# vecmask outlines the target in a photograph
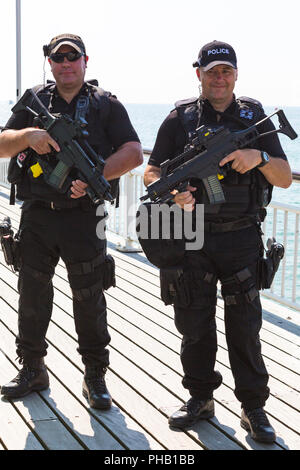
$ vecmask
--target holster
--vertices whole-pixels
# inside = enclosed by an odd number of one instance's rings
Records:
[[[6,235],[1,237],[1,245],[5,260],[6,264],[12,267],[14,271],[19,271],[20,269],[20,263],[21,259],[20,252],[20,244],[18,236],[14,237],[12,236],[14,235]]]
[[[115,267],[115,263],[114,258],[110,255],[106,255],[105,258],[105,264],[103,276],[103,289],[106,290],[110,288],[110,287],[114,287],[116,286]]]
[[[280,262],[284,255],[284,246],[281,244],[276,242],[276,240],[274,237],[268,239],[267,244],[268,249],[266,253],[266,258],[262,256],[259,258],[257,268],[257,289],[267,289],[271,287],[274,278],[277,271],[279,267]]]

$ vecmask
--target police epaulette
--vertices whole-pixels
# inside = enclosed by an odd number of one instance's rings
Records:
[[[260,107],[261,108],[263,108],[263,106],[259,101],[249,97],[245,96],[242,96],[236,99],[242,102],[253,104]]]
[[[193,97],[191,98],[186,99],[182,100],[179,100],[175,102],[175,108],[182,107],[180,106],[185,106],[196,103],[197,102],[199,98],[197,97]]]

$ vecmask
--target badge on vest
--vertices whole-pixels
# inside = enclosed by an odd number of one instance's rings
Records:
[[[252,120],[254,115],[253,111],[248,109],[241,109],[240,112],[240,117],[243,118],[250,120]]]

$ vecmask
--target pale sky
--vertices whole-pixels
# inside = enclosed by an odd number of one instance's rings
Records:
[[[22,0],[22,91],[43,81],[43,57],[42,46],[49,43],[53,36],[66,32],[80,35],[85,43],[89,59],[86,78],[97,78],[102,87],[115,93],[123,103],[172,103],[198,94],[198,84],[192,64],[196,59],[201,46],[215,39],[230,43],[237,53],[239,74],[235,92],[238,96],[245,95],[260,100],[264,105],[285,106],[300,106],[300,0],[216,0],[212,2],[197,0]],[[15,99],[16,94],[15,23],[15,0],[1,0],[0,35],[2,48],[0,100]],[[46,63],[47,79],[52,78],[48,63]]]

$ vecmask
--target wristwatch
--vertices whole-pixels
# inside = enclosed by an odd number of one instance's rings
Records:
[[[265,151],[261,151],[261,157],[262,159],[261,163],[257,165],[257,168],[260,168],[265,166],[270,161],[269,156]]]

